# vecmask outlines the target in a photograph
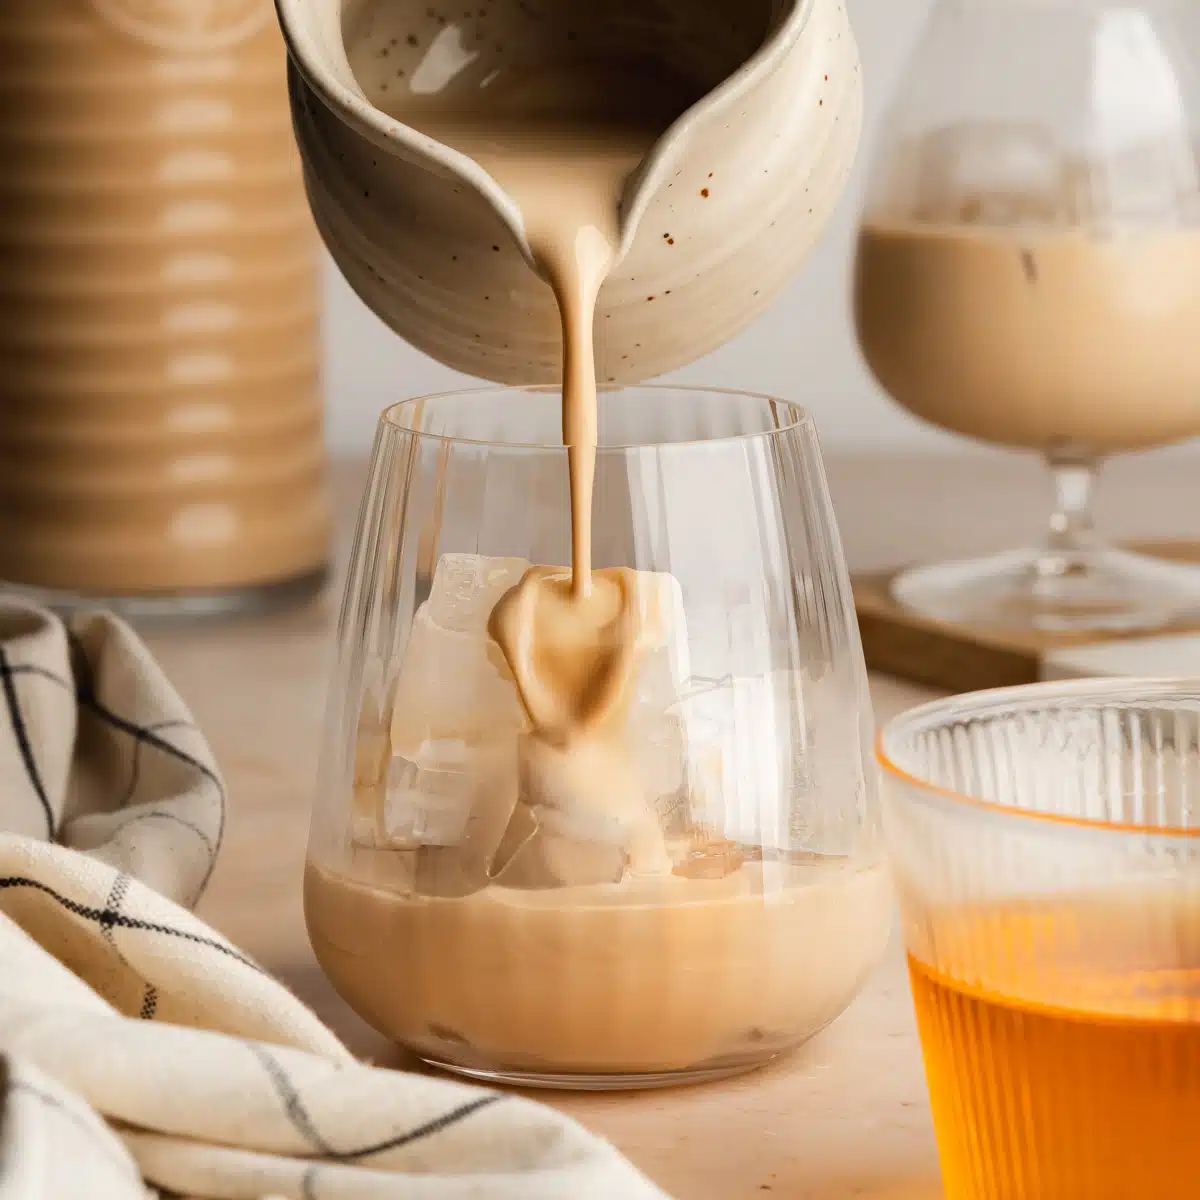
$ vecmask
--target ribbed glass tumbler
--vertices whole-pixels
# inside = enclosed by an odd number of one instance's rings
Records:
[[[495,604],[532,564],[567,569],[570,559],[568,472],[557,389],[494,389],[408,401],[385,412],[377,435],[341,619],[306,879],[307,922],[318,958],[343,997],[372,1025],[435,1064],[484,1078],[563,1087],[632,1087],[712,1077],[755,1066],[817,1032],[852,1000],[887,944],[890,896],[872,768],[870,703],[849,585],[812,424],[803,410],[761,396],[641,387],[601,394],[592,555],[596,568],[632,568],[633,592],[650,619],[642,631],[618,774],[599,769],[586,791],[612,803],[583,805],[569,782],[534,788],[522,766],[531,726],[487,621]]]
[[[1200,681],[1085,681],[979,693],[925,706],[890,723],[879,740],[885,787],[885,824],[900,898],[911,977],[947,1200],[1128,1200],[1197,1195],[1200,1179]]]

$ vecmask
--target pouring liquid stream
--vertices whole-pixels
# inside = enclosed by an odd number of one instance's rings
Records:
[[[504,75],[484,88],[453,97],[427,96],[395,113],[401,120],[474,159],[516,203],[535,264],[555,295],[562,326],[562,429],[569,467],[572,563],[569,571],[535,566],[496,606],[488,626],[512,674],[532,731],[521,745],[526,777],[534,796],[552,805],[612,812],[614,792],[629,792],[615,807],[644,808],[646,797],[619,744],[628,712],[643,620],[635,573],[625,569],[592,570],[592,514],[598,438],[597,384],[594,321],[598,294],[617,258],[621,235],[620,206],[626,182],[670,122],[693,100],[690,88],[658,71],[643,74],[647,84],[631,83],[631,64],[582,63]],[[665,862],[659,845],[651,845],[647,853],[658,869]],[[580,745],[588,749],[576,768],[571,762]]]
[[[634,804],[642,792],[617,746],[636,663],[637,620],[632,582],[626,571],[592,571],[592,524],[598,438],[598,411],[594,325],[597,296],[616,258],[619,239],[618,209],[624,182],[653,142],[654,132],[635,130],[539,141],[539,152],[482,161],[518,203],[535,260],[555,294],[562,326],[562,431],[569,469],[572,562],[569,580],[553,569],[533,568],[497,606],[488,627],[506,659],[533,731],[522,747],[526,778],[535,797],[551,805],[600,812],[608,808],[605,793],[620,788]],[[582,741],[593,751],[589,762],[574,764],[572,753]]]

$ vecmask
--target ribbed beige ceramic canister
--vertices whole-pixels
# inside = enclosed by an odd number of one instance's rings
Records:
[[[284,53],[269,0],[1,0],[0,5],[0,580],[79,594],[125,596],[252,591],[318,576],[326,561],[329,533],[319,371],[319,287],[317,251],[288,120]]]

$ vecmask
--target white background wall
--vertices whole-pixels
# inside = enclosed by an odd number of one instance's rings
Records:
[[[849,313],[849,282],[855,229],[866,166],[874,147],[874,130],[928,12],[931,0],[850,0],[852,18],[860,44],[867,95],[866,127],[852,184],[823,240],[788,293],[748,331],[714,355],[680,372],[677,378],[691,382],[764,391],[806,404],[816,415],[825,446],[880,450],[933,449],[966,445],[917,423],[880,393],[859,360]],[[392,334],[363,307],[331,266],[329,270],[328,356],[329,436],[336,450],[366,450],[380,408],[401,398],[461,385],[465,378],[420,354]]]

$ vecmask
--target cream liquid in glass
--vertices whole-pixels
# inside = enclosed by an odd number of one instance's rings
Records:
[[[493,884],[462,898],[426,896],[344,880],[310,864],[305,883],[309,929],[319,961],[342,996],[376,1028],[432,1059],[483,1069],[501,1062],[508,1070],[558,1074],[632,1074],[728,1070],[757,1064],[819,1030],[838,1015],[857,992],[886,943],[889,885],[882,870],[760,862],[744,864],[721,878],[625,878],[621,883],[526,889]]]
[[[859,238],[855,310],[860,344],[876,379],[897,402],[935,425],[989,442],[1041,451],[1098,454],[1147,448],[1187,438],[1200,430],[1200,359],[1195,336],[1200,326],[1200,230],[1184,228],[1100,232],[1032,226],[955,225],[867,219]]]

